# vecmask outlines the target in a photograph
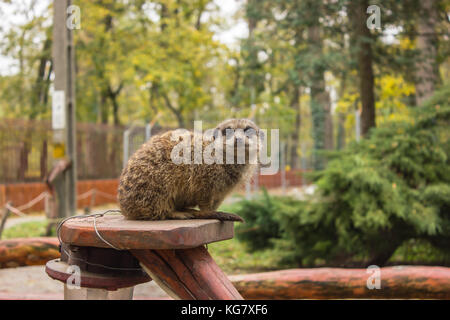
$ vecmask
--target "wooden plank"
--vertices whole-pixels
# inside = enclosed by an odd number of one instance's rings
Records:
[[[201,247],[183,250],[175,250],[179,258],[182,262],[190,271],[200,285],[208,294],[211,299],[230,300],[242,300],[243,298],[233,285],[224,272],[218,266],[204,246],[199,246]]]
[[[116,247],[123,249],[179,249],[196,247],[208,243],[229,239],[233,238],[234,232],[233,223],[229,221],[222,222],[214,219],[206,220],[197,219],[191,220],[175,220],[145,221],[127,220],[121,215],[112,215],[96,218],[96,223],[98,231],[102,237]],[[61,228],[61,239],[65,243],[81,246],[104,247],[109,249],[109,245],[99,238],[94,229],[94,217],[83,217],[66,221]]]
[[[318,268],[306,269],[294,269],[252,274],[230,276],[231,280],[241,294],[247,299],[450,299],[450,268],[440,267],[410,266],[400,266],[396,267],[385,267],[380,269],[380,276],[381,284],[380,289],[367,289],[367,279],[372,275],[365,269]]]
[[[204,285],[200,282],[194,276],[186,265],[180,259],[180,255],[176,253],[184,250],[158,250],[154,252],[156,252],[171,268],[177,276],[184,284],[189,290],[190,292],[194,292],[196,294],[193,294],[196,298],[202,300],[206,300],[210,298],[210,293]],[[191,249],[184,249],[189,250]]]
[[[182,299],[208,300],[234,300],[243,299],[239,293],[233,286],[225,273],[223,273],[203,246],[190,249],[164,250],[130,250],[141,262],[150,273],[151,277],[156,281],[160,280],[163,284],[162,288],[168,291],[169,295],[173,296],[173,292],[178,297]]]
[[[90,272],[81,270],[80,275],[80,287],[87,288],[91,288],[113,290],[130,287],[150,281],[152,280],[148,275],[142,272],[130,275],[110,274],[103,274]],[[45,271],[52,279],[67,283],[67,280],[72,276],[72,272],[68,272],[70,264],[69,264],[58,259],[47,261]]]
[[[135,257],[140,261],[146,271],[149,272],[150,277],[164,289],[172,298],[187,300],[195,299],[194,295],[183,283],[178,277],[176,273],[157,253],[152,250],[130,250]]]
[[[57,238],[16,238],[18,239],[4,240],[0,241],[0,268],[7,268],[23,266],[39,265],[43,265],[48,261],[60,257],[59,248],[59,242]]]

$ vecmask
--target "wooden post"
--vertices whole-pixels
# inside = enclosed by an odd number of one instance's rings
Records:
[[[203,245],[192,249],[164,250],[130,250],[135,257],[138,258],[146,272],[150,275],[153,280],[171,296],[176,299],[215,300],[242,300],[242,297],[230,281],[227,276],[217,265]]]
[[[10,210],[6,207],[5,207],[2,214],[0,224],[0,238],[1,240],[2,233],[4,229],[4,227],[6,223],[6,221],[10,214]],[[12,203],[10,202],[7,203],[11,206],[12,206]]]
[[[54,129],[54,143],[60,145],[60,153],[56,156],[63,157],[67,157],[72,166],[63,174],[63,180],[58,195],[59,217],[74,215],[76,212],[76,176],[77,172],[76,159],[76,136],[75,107],[74,52],[72,30],[66,26],[67,16],[67,9],[71,4],[71,0],[54,0],[54,7],[53,44],[53,58],[55,79],[54,82],[54,91],[63,93],[65,114],[65,125]]]

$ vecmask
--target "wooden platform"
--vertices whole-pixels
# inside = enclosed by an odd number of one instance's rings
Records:
[[[233,238],[234,234],[233,222],[213,220],[177,220],[145,221],[127,220],[121,215],[110,215],[96,218],[97,229],[102,237],[116,247],[124,250],[133,249],[179,249],[194,248],[209,243]],[[62,242],[79,246],[84,246],[110,248],[110,246],[99,238],[94,229],[94,218],[92,217],[70,219],[64,223],[61,229],[61,238]]]

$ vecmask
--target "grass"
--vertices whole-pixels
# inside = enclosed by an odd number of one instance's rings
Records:
[[[26,222],[19,224],[13,226],[4,230],[2,235],[2,239],[21,238],[40,237],[45,235],[46,225],[47,225],[46,221],[29,221],[31,222]]]
[[[292,266],[282,265],[279,260],[276,250],[265,250],[253,252],[246,250],[245,244],[235,239],[231,239],[229,240],[208,244],[208,250],[218,265],[228,274],[238,274],[260,272],[288,268]]]

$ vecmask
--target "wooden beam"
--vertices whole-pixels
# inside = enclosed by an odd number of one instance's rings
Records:
[[[414,266],[396,266],[380,268],[380,276],[381,284],[380,289],[367,289],[367,281],[371,274],[364,269],[322,268],[300,269],[292,269],[261,273],[230,276],[230,279],[245,299],[450,299],[450,268],[442,267]]]
[[[170,295],[174,298],[202,300],[242,300],[242,297],[230,281],[227,276],[217,265],[204,246],[200,246],[196,248],[171,250],[131,250],[134,256],[139,259],[144,268],[157,283]]]

